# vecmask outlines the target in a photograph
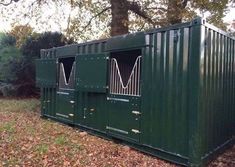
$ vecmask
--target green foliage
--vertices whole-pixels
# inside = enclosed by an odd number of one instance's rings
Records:
[[[33,36],[30,36],[22,46],[21,49],[24,56],[25,54],[25,57],[38,58],[40,57],[40,50],[42,49],[46,49],[59,46],[63,46],[64,45],[73,43],[73,41],[71,38],[70,40],[66,39],[64,35],[60,33],[56,32],[46,32],[42,34],[37,34]]]
[[[20,50],[15,47],[15,38],[12,36],[8,34],[2,34],[0,38],[0,94],[1,94],[5,96],[9,96],[14,95],[15,89],[15,87],[10,83],[16,78],[15,74],[16,73],[12,71],[12,67],[14,66],[14,62],[19,60],[20,59],[22,55],[20,51]]]
[[[2,47],[10,46],[14,46],[16,43],[16,38],[15,40],[14,36],[7,34],[1,34],[0,37],[0,49],[4,48]]]
[[[29,95],[34,95],[38,94],[38,89],[36,89],[35,84],[35,59],[39,58],[40,56],[40,50],[43,49],[49,49],[47,48],[62,46],[66,44],[72,43],[72,40],[68,40],[60,33],[55,32],[55,33],[50,32],[46,32],[46,33],[34,35],[35,36],[30,36],[22,46],[21,51],[23,55],[20,61],[15,64],[14,68],[18,68],[13,70],[17,71],[16,72],[16,79],[14,82],[15,85],[18,85],[18,95],[28,96]]]
[[[35,59],[40,58],[40,50],[49,48],[53,47],[62,46],[66,44],[72,43],[72,40],[68,40],[60,33],[54,32],[56,33],[48,32],[41,34],[32,33],[32,35],[28,37],[22,45],[20,49],[16,48],[15,41],[9,34],[7,37],[2,38],[1,42],[2,44],[0,50],[0,93],[4,96],[29,96],[38,94],[38,90],[35,86]]]
[[[225,15],[228,9],[228,4],[232,2],[232,0],[219,0],[221,1],[213,0],[195,0],[193,1],[192,1],[191,5],[193,9],[198,9],[202,12],[205,13],[205,12],[209,13],[208,17],[206,18],[208,22],[224,30],[227,30],[227,25],[223,22],[223,18]]]

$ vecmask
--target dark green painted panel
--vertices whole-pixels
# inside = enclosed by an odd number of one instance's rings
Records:
[[[199,110],[199,95],[200,75],[200,71],[199,66],[200,68],[201,48],[201,39],[202,41],[201,32],[201,26],[195,26],[191,28],[190,33],[193,34],[198,34],[196,35],[192,35],[189,46],[190,48],[189,55],[190,53],[189,60],[189,64],[190,68],[188,69],[189,75],[189,88],[188,92],[189,96],[189,102],[188,106],[189,108],[188,117],[189,121],[188,122],[189,130],[188,139],[189,159],[189,163],[193,165],[197,165],[200,164],[202,156],[202,142],[201,137],[202,133],[202,129],[201,122],[202,124],[201,114],[202,110]]]
[[[131,48],[138,48],[146,46],[145,39],[145,34],[143,32],[139,32],[139,33],[124,35],[120,36],[116,36],[111,38],[107,40],[107,45],[106,50],[109,51],[113,51],[126,49]]]
[[[42,95],[41,96],[41,111],[42,115],[53,116],[55,116],[56,100],[56,89],[54,88],[41,88]]]
[[[234,112],[235,114],[234,105],[234,93],[235,89],[234,84],[234,78],[235,70],[234,72],[235,54],[234,50],[235,44],[235,40],[228,37],[223,33],[212,26],[208,25],[204,26],[201,26],[201,45],[200,49],[201,53],[200,64],[200,70],[199,100],[199,106],[198,115],[200,122],[200,126],[201,133],[200,137],[201,143],[200,151],[201,153],[201,157],[211,157],[214,153],[215,148],[219,150],[220,149],[233,138],[234,134],[235,121]]]
[[[143,54],[142,85],[142,92],[141,109],[142,113],[141,124],[141,131],[146,133],[141,133],[140,143],[150,146],[154,148],[163,150],[173,154],[177,152],[178,156],[187,157],[188,155],[188,125],[187,127],[188,120],[187,116],[188,108],[188,97],[187,93],[188,81],[188,55],[189,35],[190,37],[189,31],[190,27],[186,27],[177,29],[165,31],[159,31],[146,37],[147,42],[151,44],[143,50]]]
[[[37,59],[36,62],[36,82],[37,86],[42,87],[56,87],[57,83],[57,66],[56,59]]]
[[[76,57],[76,84],[77,88],[79,91],[96,92],[103,92],[105,93],[107,89],[107,65],[108,59],[105,54],[89,54],[87,55],[80,55]]]
[[[56,57],[58,58],[62,57],[66,57],[75,56],[78,52],[78,45],[76,44],[72,45],[69,45],[56,48]]]
[[[235,91],[234,75],[235,53],[235,41],[220,30],[204,22],[204,19],[199,18],[191,22],[134,34],[115,37],[105,40],[79,44],[58,49],[62,57],[70,54],[77,55],[77,69],[82,68],[75,74],[79,80],[79,71],[83,73],[80,78],[85,81],[76,91],[73,98],[75,102],[74,111],[74,118],[72,123],[90,131],[100,133],[108,137],[116,137],[125,141],[136,148],[168,160],[186,165],[202,165],[211,160],[213,156],[234,140],[235,128],[235,113],[234,109]],[[126,51],[135,48],[142,48],[141,97],[133,101],[131,96],[124,96],[110,95],[106,88],[96,89],[100,87],[105,86],[109,76],[106,62],[98,60],[103,53],[108,54],[119,50]],[[68,98],[55,96],[56,88],[45,87],[42,91],[42,114],[48,116],[55,114],[53,107],[65,108],[60,113],[66,113],[72,111],[71,106],[65,103]],[[53,54],[57,48],[49,50],[42,51],[42,59],[48,59],[54,58]],[[140,134],[131,134],[132,127],[138,127]],[[133,117],[132,111],[141,111],[141,115]],[[52,117],[58,120],[65,122],[70,123],[67,119]],[[129,99],[129,103],[114,99]],[[46,101],[56,98],[56,103]],[[46,68],[40,68],[45,71],[39,75],[45,75]],[[62,99],[63,103],[58,104],[58,99]],[[123,132],[128,132],[128,134],[123,134]]]
[[[75,116],[74,109],[75,105],[74,92],[73,90],[60,90],[56,92],[56,98],[57,102],[56,111],[55,115],[57,119],[59,119],[69,123],[73,123],[74,119],[74,114]]]
[[[106,95],[103,93],[89,92],[75,92],[76,105],[75,110],[75,124],[86,127],[86,128],[104,133],[106,131],[107,119],[107,104]]]
[[[107,130],[110,135],[123,139],[132,141],[137,142],[139,142],[139,136],[141,132],[140,129],[141,112],[140,109],[140,97],[131,96],[115,95],[110,94],[108,98],[108,123],[106,127]]]

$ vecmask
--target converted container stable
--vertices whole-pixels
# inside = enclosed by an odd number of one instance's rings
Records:
[[[235,40],[229,37],[223,32],[208,24],[203,19],[199,18],[190,22],[133,34],[114,37],[110,39],[60,47],[41,51],[41,59],[37,60],[37,84],[41,89],[42,116],[80,127],[80,128],[104,137],[121,139],[127,144],[140,150],[170,161],[189,166],[204,165],[227,146],[234,142],[235,124]]]

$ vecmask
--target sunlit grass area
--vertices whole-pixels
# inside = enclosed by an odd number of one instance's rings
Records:
[[[28,112],[28,111],[32,112],[39,111],[40,107],[40,101],[38,99],[30,98],[28,99],[20,99],[22,100],[16,99],[0,99],[0,112]]]

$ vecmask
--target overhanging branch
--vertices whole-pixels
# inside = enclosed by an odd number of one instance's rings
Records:
[[[5,3],[4,4],[1,0],[0,5],[7,6],[11,4],[13,3],[11,2],[18,2],[20,0],[10,0],[9,2]]]
[[[108,10],[112,8],[110,6],[103,9],[103,10],[91,17],[91,18],[87,24],[84,28],[83,30],[84,30],[91,24],[92,20],[99,16]]]
[[[189,0],[182,0],[181,5],[182,3],[182,8],[185,8],[186,7]]]
[[[132,1],[134,2],[131,2],[127,1],[128,7],[129,10],[141,17],[150,23],[155,26],[155,24],[148,14],[143,10],[142,10],[140,5],[136,2]]]

